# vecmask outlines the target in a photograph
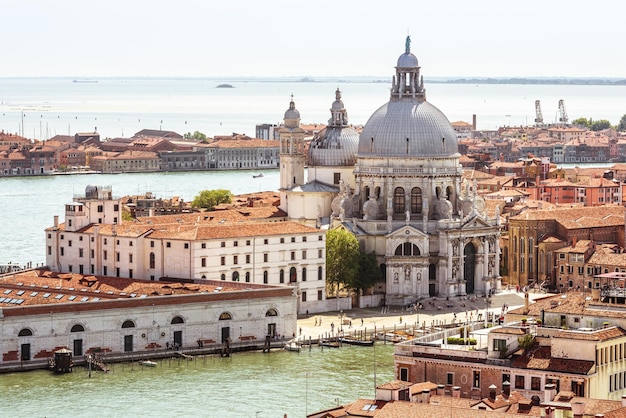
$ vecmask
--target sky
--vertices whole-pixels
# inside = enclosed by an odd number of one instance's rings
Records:
[[[405,37],[411,35],[411,51],[417,56],[424,77],[626,77],[626,56],[623,52],[625,3],[572,0],[483,0],[391,1],[357,0],[108,0],[2,0],[0,7],[0,37],[3,47],[0,62],[0,77],[255,77],[391,76],[398,56],[404,52]]]

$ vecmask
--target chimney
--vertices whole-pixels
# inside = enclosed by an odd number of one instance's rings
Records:
[[[475,131],[476,131],[477,127],[477,118],[476,114],[473,114],[472,117],[472,130]]]
[[[422,402],[427,404],[430,403],[430,389],[423,389],[422,392]]]
[[[544,388],[544,402],[549,402],[553,401],[556,394],[556,385],[554,384],[546,384]]]
[[[626,395],[622,395],[621,399],[621,403],[622,407],[626,407]]]
[[[436,395],[439,396],[444,396],[445,392],[445,385],[441,384],[440,383],[437,387],[436,391]]]
[[[554,417],[554,413],[555,409],[552,407],[548,407],[550,406],[546,407],[544,411],[545,411],[545,418],[552,418]]]
[[[496,390],[497,388],[495,384],[493,384],[489,386],[489,398],[491,401],[495,401],[496,395]]]
[[[502,383],[502,392],[504,396],[504,397],[508,398],[510,395],[510,382],[506,381]]]
[[[59,222],[59,216],[57,215],[55,215],[53,219],[55,220],[53,222],[54,228],[58,228]]]
[[[585,403],[577,401],[578,402],[572,402],[571,405],[571,410],[574,417],[575,418],[582,418],[584,413],[585,407]]]
[[[462,389],[458,386],[454,386],[452,389],[451,396],[454,398],[460,398],[460,389]]]

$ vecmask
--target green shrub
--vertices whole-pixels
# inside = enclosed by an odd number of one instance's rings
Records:
[[[454,345],[476,345],[477,343],[476,339],[472,338],[465,339],[458,337],[448,337],[447,340],[447,344]]]

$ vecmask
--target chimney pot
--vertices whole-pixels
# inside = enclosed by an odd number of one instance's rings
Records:
[[[582,417],[584,413],[585,407],[585,403],[577,401],[578,402],[572,402],[571,405],[571,410],[574,417]]]
[[[496,396],[496,392],[497,388],[495,384],[493,384],[489,386],[489,399],[493,401],[495,400]]]
[[[460,398],[460,389],[462,389],[458,386],[454,386],[452,389],[452,394],[451,392],[452,397],[456,398]]]
[[[437,386],[436,393],[438,396],[444,396],[445,392],[445,385],[441,384],[440,384]]]
[[[503,381],[502,387],[503,395],[508,398],[510,395],[510,382],[506,381],[504,383]]]

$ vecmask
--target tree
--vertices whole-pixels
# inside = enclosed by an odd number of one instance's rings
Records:
[[[591,119],[587,120],[587,118],[581,117],[582,118],[578,118],[573,121],[572,122],[573,125],[582,126],[589,128],[592,122]]]
[[[199,195],[196,196],[192,202],[192,207],[201,208],[205,208],[209,210],[213,210],[216,205],[223,203],[231,203],[233,195],[229,190],[219,189],[214,190],[205,190],[201,191]]]
[[[611,123],[607,120],[598,120],[591,123],[590,129],[593,131],[598,131],[606,129],[611,128]]]
[[[190,139],[197,140],[205,142],[207,138],[207,136],[203,133],[198,131],[194,131],[192,135],[191,131],[183,135],[185,139]]]
[[[360,291],[364,291],[375,285],[382,277],[378,264],[375,252],[368,253],[360,252],[358,258],[358,272],[355,276],[353,281],[347,285],[354,290],[360,295]]]
[[[626,114],[624,114],[621,118],[619,123],[616,128],[619,131],[626,131]]]
[[[359,245],[357,239],[353,234],[342,228],[336,228],[327,232],[326,237],[326,266],[327,284],[334,288],[337,296],[340,287],[345,286],[349,286],[354,283],[359,269]]]

